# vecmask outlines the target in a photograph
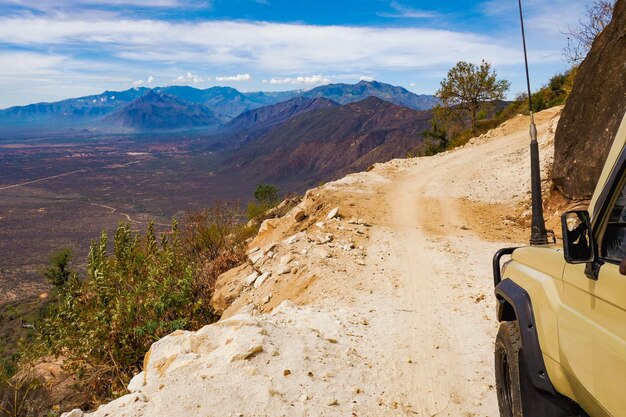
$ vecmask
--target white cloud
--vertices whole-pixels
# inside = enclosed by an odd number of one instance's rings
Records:
[[[154,77],[150,75],[146,80],[140,79],[132,82],[131,85],[131,86],[135,87],[139,87],[139,86],[151,84],[154,80]]]
[[[437,16],[437,13],[429,11],[418,10],[406,7],[402,5],[395,1],[392,1],[390,7],[395,11],[392,13],[378,13],[378,15],[382,17],[397,18],[432,18]]]
[[[328,84],[332,81],[330,79],[321,75],[313,75],[311,76],[303,76],[279,78],[272,78],[268,80],[263,80],[263,83],[274,85],[291,85],[295,84],[316,85]]]
[[[415,87],[416,83],[415,82],[411,82],[410,81],[409,86],[414,87]]]
[[[61,56],[44,54],[29,52],[14,52],[0,51],[0,76],[23,77],[38,77],[47,76],[60,73],[60,67],[68,58]]]
[[[45,46],[65,47],[74,51],[76,47],[90,48],[105,58],[106,54],[131,61],[203,66],[242,67],[278,74],[287,74],[308,71],[331,71],[354,72],[384,70],[398,70],[426,68],[436,65],[449,65],[461,60],[477,62],[484,58],[496,65],[520,63],[519,48],[489,37],[475,34],[424,28],[394,28],[327,26],[257,22],[240,22],[214,21],[195,23],[175,23],[152,20],[110,19],[88,20],[35,17],[0,17],[0,43],[18,45],[22,47]],[[537,56],[545,56],[555,51],[535,50]]]
[[[215,77],[215,80],[219,82],[228,81],[235,81],[237,82],[242,81],[246,81],[251,80],[251,78],[250,74],[244,73],[246,74],[239,74],[232,76],[219,76]]]
[[[359,79],[359,81],[365,81],[369,82],[374,81],[374,77],[370,76],[360,76]]]
[[[184,75],[179,76],[172,81],[173,83],[178,84],[195,83],[204,82],[205,80],[204,78],[196,74],[190,73],[192,72],[188,72]],[[207,78],[206,81],[210,81],[210,78]]]

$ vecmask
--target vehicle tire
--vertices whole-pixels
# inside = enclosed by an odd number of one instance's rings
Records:
[[[495,370],[497,395],[501,417],[564,417],[578,415],[580,408],[568,398],[558,395],[557,396],[536,389],[533,384],[522,354],[522,343],[517,322],[505,322],[500,325],[495,345]]]
[[[521,387],[519,362],[522,345],[517,324],[516,322],[504,322],[500,326],[497,336],[495,346],[495,365],[496,387],[499,408],[501,417],[522,417]]]

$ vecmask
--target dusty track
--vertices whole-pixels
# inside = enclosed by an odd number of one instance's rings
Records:
[[[424,416],[498,416],[497,405],[493,387],[492,348],[498,324],[494,322],[491,276],[491,258],[497,249],[520,240],[521,230],[516,226],[504,227],[504,220],[507,215],[515,215],[525,196],[523,186],[527,181],[513,174],[523,166],[519,158],[525,152],[527,133],[517,127],[525,122],[520,120],[503,130],[504,136],[442,156],[406,162],[397,161],[397,171],[387,169],[391,187],[381,187],[380,201],[388,201],[388,213],[374,230],[371,237],[370,258],[376,260],[369,274],[379,273],[395,279],[389,299],[380,299],[377,304],[387,304],[384,315],[377,318],[377,330],[393,360],[389,381],[394,381],[393,391],[398,393],[398,402],[412,404],[408,414]],[[545,133],[554,112],[544,112],[539,119],[540,135]],[[489,211],[487,221],[474,217],[478,206],[481,211]]]

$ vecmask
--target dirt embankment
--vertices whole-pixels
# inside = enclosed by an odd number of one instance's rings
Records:
[[[302,203],[282,218],[265,222],[258,237],[250,244],[249,263],[221,276],[213,303],[225,313],[221,321],[195,332],[177,332],[155,343],[146,357],[144,372],[136,376],[128,387],[132,393],[100,408],[93,416],[366,416],[378,415],[443,416],[498,416],[493,377],[492,348],[496,330],[492,297],[491,258],[497,248],[527,241],[525,222],[528,203],[528,119],[519,116],[462,148],[433,157],[391,161],[308,192]],[[549,165],[550,136],[560,109],[551,109],[536,115],[544,156],[543,169]]]

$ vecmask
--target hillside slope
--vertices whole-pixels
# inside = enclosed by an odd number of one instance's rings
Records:
[[[256,183],[260,181],[275,183],[288,189],[308,187],[333,178],[364,169],[376,162],[404,156],[423,141],[423,131],[428,129],[431,116],[431,111],[418,111],[395,105],[374,97],[370,97],[364,100],[339,107],[329,107],[296,115],[247,146],[237,150],[228,162],[229,166],[244,178]]]
[[[528,119],[520,116],[472,141],[466,147],[432,157],[391,161],[307,192],[302,202],[283,218],[266,221],[249,247],[249,263],[220,276],[212,303],[223,312],[223,319],[196,332],[176,332],[154,344],[144,359],[144,370],[128,385],[131,393],[98,409],[89,416],[274,416],[297,415],[334,416],[497,416],[492,347],[497,327],[493,312],[491,258],[497,248],[527,240],[527,231],[516,223],[528,203]],[[535,115],[544,155],[542,169],[549,169],[551,140],[559,113],[558,107]],[[70,417],[80,417],[83,413],[75,410]]]
[[[283,122],[299,114],[320,109],[334,107],[338,106],[338,104],[328,99],[322,98],[309,99],[302,97],[295,97],[295,98],[279,103],[250,110],[244,112],[224,125],[223,128],[238,131],[255,129],[263,129]]]

